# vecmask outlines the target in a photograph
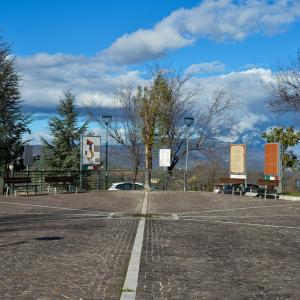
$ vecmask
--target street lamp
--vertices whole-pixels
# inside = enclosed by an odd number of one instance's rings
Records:
[[[103,114],[102,119],[106,126],[106,159],[105,176],[105,181],[106,191],[108,188],[108,128],[110,121],[111,123],[112,116],[110,115],[104,115]]]
[[[187,189],[187,185],[186,183],[187,179],[188,161],[189,142],[189,138],[190,128],[194,121],[194,118],[192,117],[186,117],[185,116],[184,121],[187,127],[186,145],[186,160],[185,164],[184,181],[184,193]]]

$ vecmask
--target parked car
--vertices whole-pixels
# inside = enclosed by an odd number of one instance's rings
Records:
[[[247,188],[245,188],[245,195],[247,196],[258,196],[259,186],[259,185],[249,183],[248,185],[247,183]],[[251,195],[250,194],[251,191]]]
[[[136,182],[136,183],[133,184],[132,182],[119,182],[117,183],[113,183],[111,187],[107,190],[113,191],[114,190],[144,190],[145,188],[145,186],[141,183]]]
[[[222,186],[214,186],[213,189],[213,193],[221,193],[223,188]]]
[[[279,196],[279,195],[276,189],[271,189],[259,188],[258,192],[257,197],[264,198],[266,194],[266,198],[270,198],[275,199],[273,198],[277,199]]]

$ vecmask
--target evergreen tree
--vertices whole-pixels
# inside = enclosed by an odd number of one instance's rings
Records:
[[[45,158],[48,162],[49,166],[54,169],[69,170],[74,170],[79,168],[80,162],[80,135],[86,131],[87,127],[87,123],[85,123],[81,126],[78,126],[78,117],[79,113],[75,106],[76,97],[69,91],[64,93],[64,98],[60,100],[58,107],[58,115],[50,119],[48,126],[53,138],[51,142],[49,142],[42,138],[44,149]]]
[[[8,165],[12,163],[16,164],[23,151],[23,146],[22,135],[30,132],[28,126],[31,121],[30,116],[22,113],[19,86],[20,77],[15,67],[15,59],[12,57],[10,47],[5,43],[0,41],[0,174],[7,171]]]

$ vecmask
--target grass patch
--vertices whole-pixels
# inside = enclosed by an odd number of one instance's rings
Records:
[[[133,289],[125,288],[120,290],[123,292],[134,292],[134,290]]]
[[[122,293],[125,292],[134,292],[134,290],[132,289],[126,288],[123,288],[119,289],[119,297],[121,297]]]
[[[286,193],[282,193],[282,195],[291,196],[300,197],[300,192],[284,192]]]

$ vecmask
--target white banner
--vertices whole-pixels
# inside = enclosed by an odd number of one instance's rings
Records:
[[[246,172],[246,145],[244,144],[231,144],[230,147],[230,174],[245,174]]]
[[[171,149],[160,149],[159,152],[159,166],[162,167],[169,167],[171,164]]]
[[[82,165],[99,165],[100,163],[100,137],[98,136],[83,136],[82,139],[82,146],[81,144],[82,150]]]
[[[245,175],[240,175],[230,174],[230,178],[235,179],[245,179],[248,177]]]

